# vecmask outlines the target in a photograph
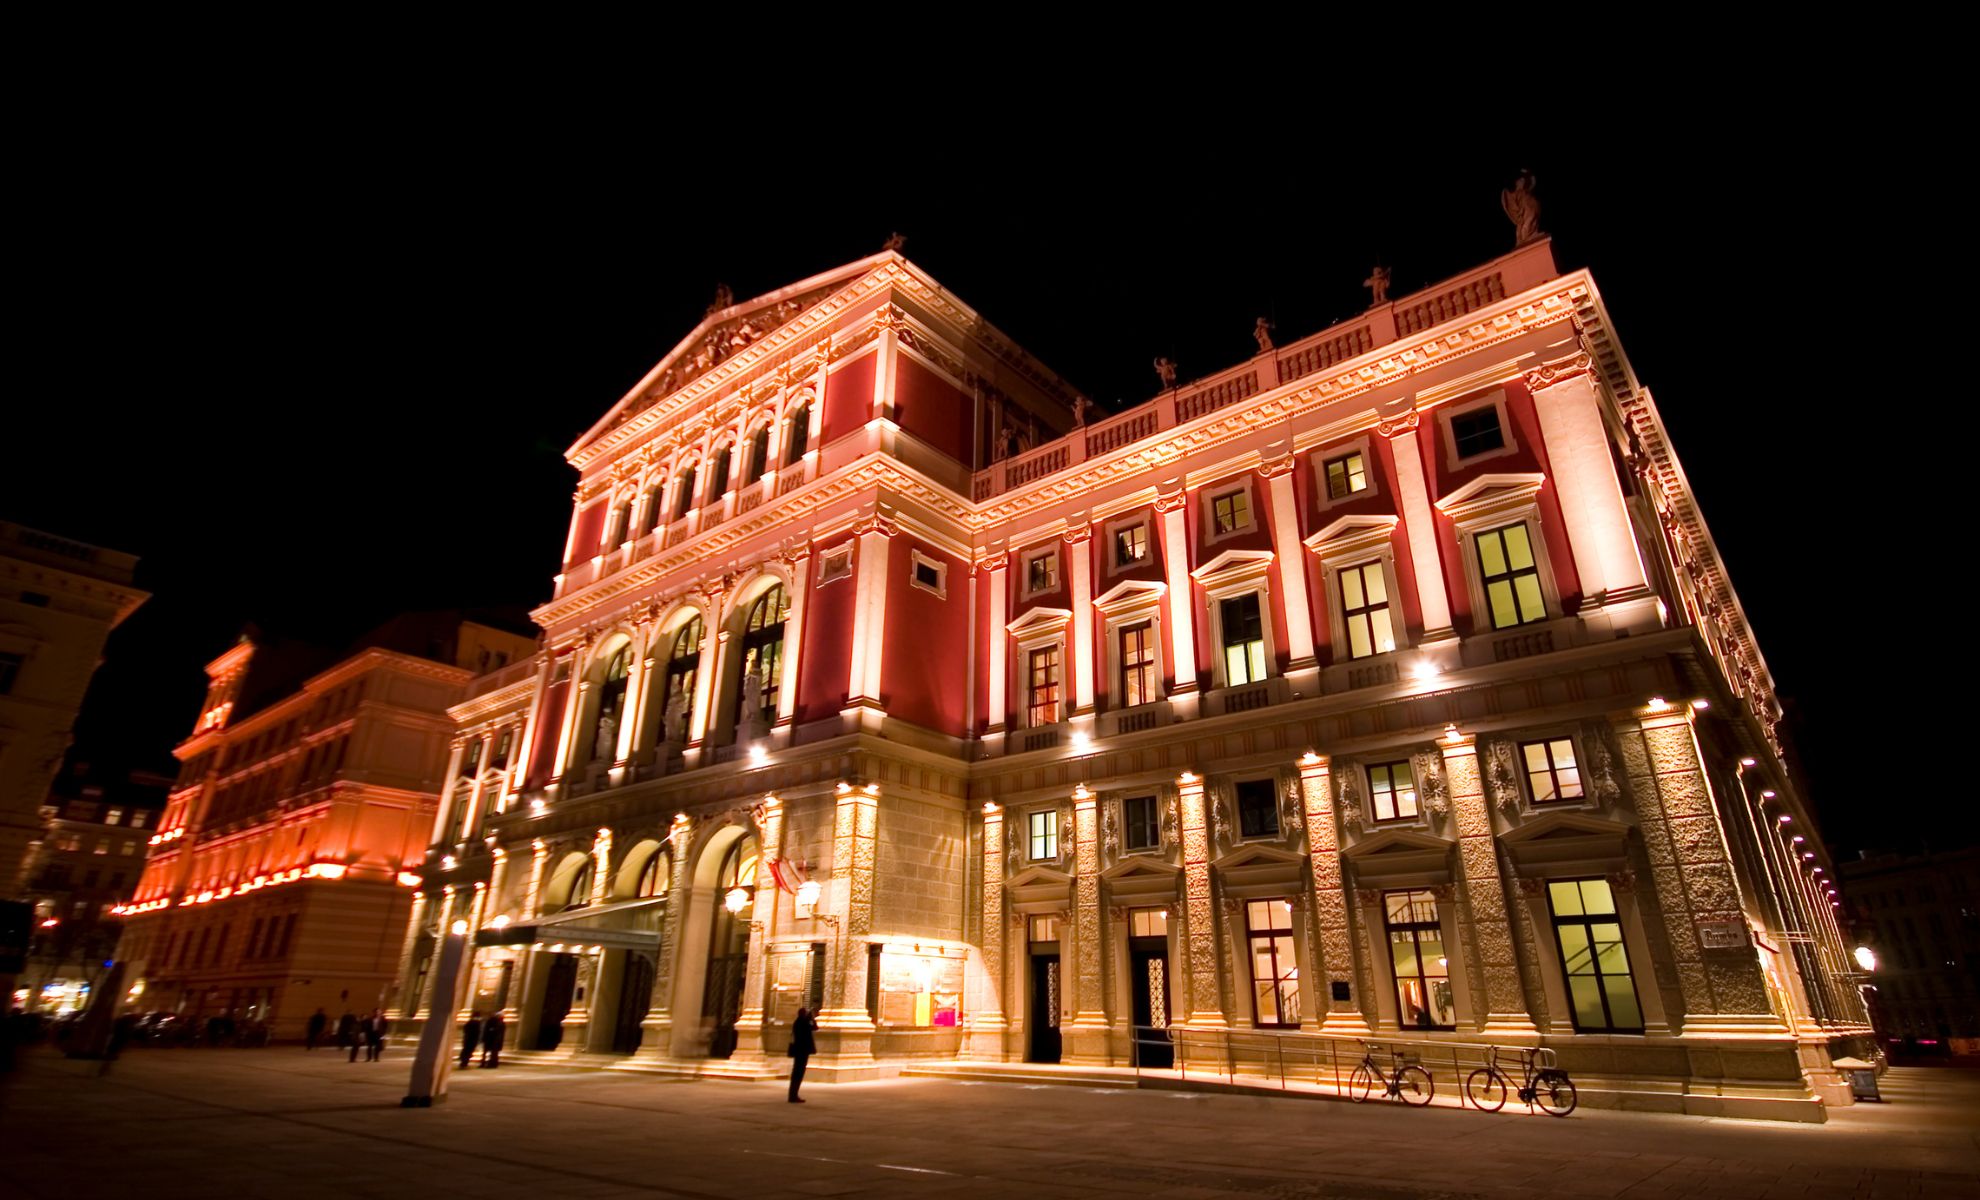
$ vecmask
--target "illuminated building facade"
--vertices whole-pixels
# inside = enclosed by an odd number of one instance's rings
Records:
[[[1875,955],[1861,982],[1871,986],[1871,1010],[1879,1033],[1895,1041],[1909,1041],[1929,1052],[1935,1042],[1943,1054],[1957,1038],[1961,1054],[1980,1053],[1980,846],[1910,855],[1890,853],[1845,860],[1838,865],[1853,935]]]
[[[457,1006],[507,1010],[514,1049],[579,1061],[708,1074],[773,1072],[797,1006],[820,1010],[816,1072],[842,1079],[954,1059],[1126,1064],[1165,1028],[1416,1035],[1556,1046],[1590,1102],[1816,1119],[1838,1089],[1829,1053],[1865,1028],[1819,877],[1782,831],[1810,826],[1780,758],[1770,680],[1647,392],[1629,370],[1591,277],[1557,270],[1545,240],[1300,340],[1107,417],[908,260],[891,250],[741,305],[727,298],[568,453],[580,484],[539,658],[473,684],[402,957],[398,1009],[411,1029],[432,1007],[435,939],[460,922],[477,943]]]
[[[406,871],[424,856],[452,728],[446,713],[479,667],[534,655],[533,640],[442,613],[396,619],[367,637],[346,657],[251,632],[207,666],[209,686],[192,734],[174,750],[182,766],[151,842],[149,864],[125,912],[128,928],[122,953],[146,1009],[266,1023],[273,1037],[300,1037],[310,1014],[323,1007],[330,1017],[381,1007],[413,892]]]

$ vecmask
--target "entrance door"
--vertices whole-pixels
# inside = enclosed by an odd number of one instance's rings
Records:
[[[1061,1059],[1062,1045],[1060,1027],[1060,957],[1057,953],[1045,954],[1033,953],[1030,958],[1031,974],[1028,1062],[1058,1063]]]
[[[1130,981],[1135,1042],[1135,1060],[1141,1067],[1166,1068],[1173,1066],[1173,1049],[1169,1042],[1168,965],[1166,945],[1143,947],[1130,945]]]
[[[709,1053],[710,1058],[726,1058],[732,1056],[737,1044],[736,1022],[740,1015],[742,994],[745,980],[747,958],[746,953],[711,957],[709,963],[703,1014],[713,1020]]]
[[[564,954],[551,955],[535,1043],[532,1048],[541,1051],[555,1050],[562,1038],[562,1022],[572,1006],[578,970],[578,962],[575,956]]]
[[[642,1039],[641,1025],[650,1008],[654,976],[654,963],[648,955],[629,951],[624,966],[613,1041],[613,1052],[621,1054],[632,1054],[638,1050]]]

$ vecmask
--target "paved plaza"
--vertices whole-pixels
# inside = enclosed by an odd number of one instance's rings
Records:
[[[1980,1195],[1980,1072],[1892,1070],[1884,1086],[1893,1103],[1840,1109],[1825,1126],[1589,1111],[1565,1119],[1257,1096],[916,1079],[807,1088],[809,1104],[787,1105],[781,1083],[667,1081],[650,1076],[544,1067],[460,1072],[446,1104],[424,1112],[399,1109],[410,1058],[396,1046],[382,1064],[349,1063],[332,1050],[135,1050],[107,1074],[42,1049],[0,1086],[0,1196],[240,1199],[267,1197],[584,1197],[949,1196],[1372,1197],[1495,1196],[1872,1197]]]

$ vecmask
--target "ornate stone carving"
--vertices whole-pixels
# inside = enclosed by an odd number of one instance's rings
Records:
[[[1305,827],[1303,791],[1298,779],[1294,778],[1284,782],[1280,789],[1281,827],[1286,834],[1297,837],[1303,835]]]
[[[1256,319],[1253,331],[1253,336],[1258,346],[1258,352],[1262,354],[1270,351],[1274,348],[1271,331],[1274,327],[1268,319],[1261,316]]]
[[[1502,208],[1508,218],[1515,226],[1515,248],[1522,246],[1542,236],[1539,225],[1541,207],[1536,195],[1537,180],[1531,171],[1523,170],[1512,187],[1501,192]]]
[[[1519,783],[1518,766],[1513,743],[1496,739],[1486,744],[1486,776],[1494,804],[1509,817],[1519,811],[1521,797]]]
[[[1108,802],[1101,807],[1101,840],[1102,860],[1110,864],[1118,859],[1120,850],[1119,817],[1119,802]]]
[[[1174,361],[1166,357],[1158,357],[1154,360],[1153,368],[1158,375],[1163,389],[1167,390],[1175,388],[1177,379],[1177,367]]]
[[[1342,829],[1358,834],[1362,828],[1364,821],[1362,800],[1358,783],[1359,765],[1349,762],[1338,762],[1333,773],[1338,782],[1338,794],[1336,809]]]
[[[1362,286],[1371,290],[1370,308],[1374,308],[1388,303],[1388,291],[1391,281],[1391,268],[1378,265],[1372,269],[1369,277],[1363,281]]]
[[[1423,810],[1440,821],[1448,817],[1450,810],[1448,791],[1441,768],[1441,754],[1435,750],[1411,755]]]
[[[1583,739],[1588,760],[1586,775],[1589,794],[1603,804],[1612,804],[1621,799],[1622,791],[1616,753],[1610,742],[1612,734],[1606,723],[1590,721],[1583,726]]]

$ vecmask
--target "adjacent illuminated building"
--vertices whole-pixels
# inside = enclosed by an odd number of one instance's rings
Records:
[[[681,1072],[759,1074],[776,1069],[797,1006],[820,1010],[818,1073],[845,1079],[956,1059],[1126,1064],[1172,1029],[1414,1035],[1556,1046],[1589,1102],[1810,1119],[1841,1098],[1829,1053],[1866,1028],[1815,867],[1783,834],[1810,824],[1779,757],[1771,680],[1647,391],[1631,372],[1591,277],[1557,270],[1545,241],[1107,417],[910,261],[890,251],[741,304],[727,298],[567,453],[580,481],[540,656],[472,685],[402,954],[398,1009],[412,1024],[430,1014],[435,934],[465,918],[478,946],[456,1004],[508,1011],[513,1049],[531,1055]]]

